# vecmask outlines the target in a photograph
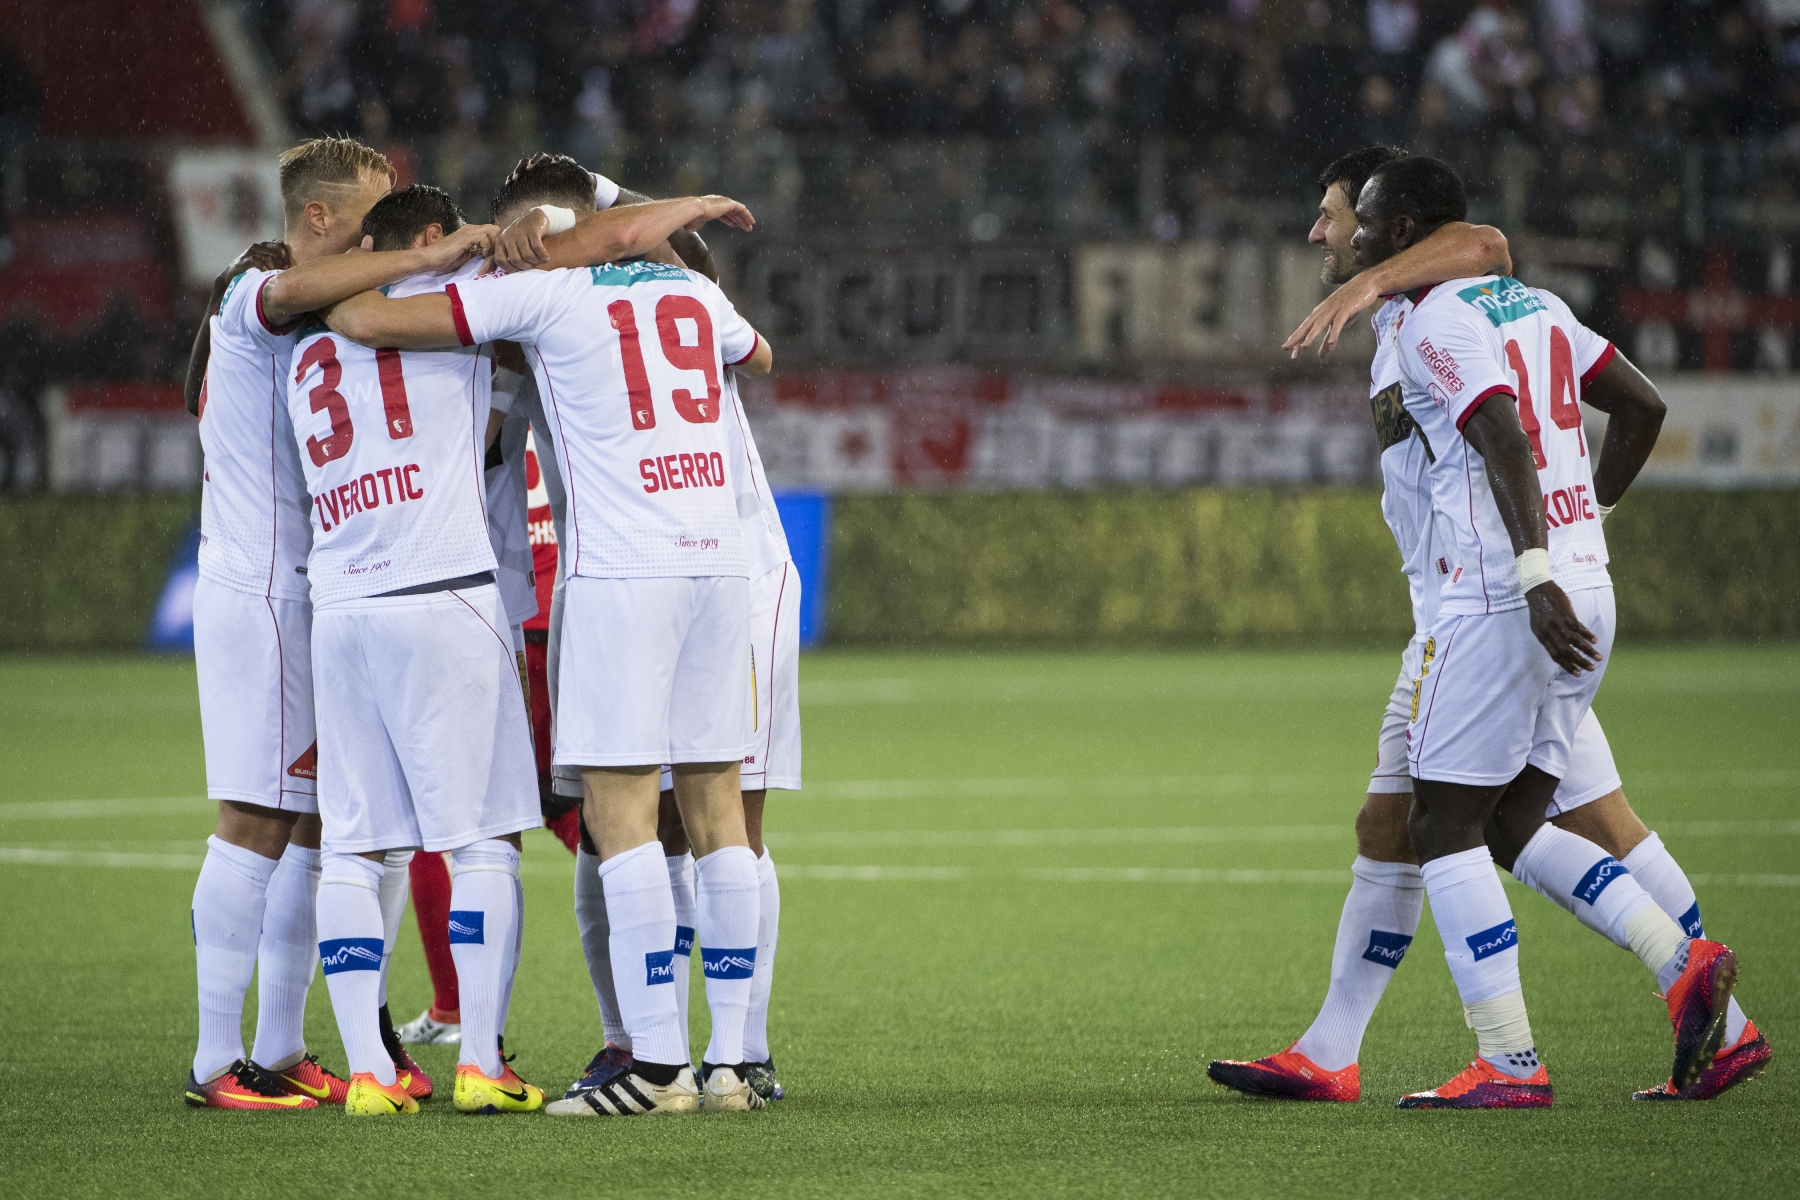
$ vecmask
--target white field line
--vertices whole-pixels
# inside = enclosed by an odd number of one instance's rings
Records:
[[[979,875],[966,867],[786,864],[779,868],[785,881],[874,882],[938,882],[976,879],[1050,883],[1231,884],[1235,885],[1343,883],[1348,871],[1295,869],[1120,867],[1028,868],[1011,872],[982,871]],[[15,847],[0,847],[0,865],[197,871],[202,863],[201,854],[164,854]],[[1800,888],[1800,874],[1720,874],[1690,876],[1695,886]],[[529,862],[522,864],[522,873],[570,879],[573,861],[565,863]]]

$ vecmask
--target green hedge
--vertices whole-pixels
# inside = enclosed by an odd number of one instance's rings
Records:
[[[5,583],[0,585],[0,650],[120,649],[139,646],[165,579],[171,556],[183,527],[198,513],[198,498],[191,495],[159,496],[47,496],[0,500],[0,563],[5,564]]]
[[[1398,557],[1371,490],[1266,491],[1206,489],[1195,491],[842,496],[834,502],[827,636],[843,645],[1393,644],[1409,634],[1410,620]],[[1608,522],[1622,637],[1660,640],[1800,637],[1800,491],[1688,492],[1636,491]],[[37,497],[0,501],[0,559],[9,569],[0,593],[0,650],[118,649],[138,646],[163,582],[174,545],[198,504],[190,495],[143,497]]]
[[[983,646],[1052,644],[1394,644],[1410,633],[1409,609],[1397,552],[1371,490],[1204,491],[843,496],[834,501],[827,636],[832,643]],[[1622,637],[1651,639],[1756,638],[1800,636],[1800,491],[1678,492],[1635,491],[1608,522]]]

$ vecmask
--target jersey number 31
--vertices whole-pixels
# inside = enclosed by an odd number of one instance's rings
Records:
[[[309,345],[296,369],[295,382],[299,382],[314,364],[321,366],[321,381],[308,393],[311,412],[328,412],[332,428],[325,439],[309,436],[306,445],[313,464],[322,468],[328,460],[343,458],[353,444],[354,429],[346,400],[338,390],[343,373],[332,337],[322,337]],[[399,350],[390,348],[375,350],[379,384],[384,406],[384,423],[391,441],[412,437],[413,428]]]

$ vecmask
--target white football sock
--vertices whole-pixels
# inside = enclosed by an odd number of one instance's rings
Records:
[[[746,845],[720,849],[696,861],[697,936],[701,949],[705,991],[713,1028],[703,1062],[734,1065],[744,1061],[743,1035],[756,963],[759,907],[759,885],[755,857]]]
[[[610,930],[604,889],[599,872],[600,859],[579,848],[576,853],[575,910],[582,947],[599,1009],[605,1041],[629,1052],[633,1045],[621,1017],[613,979],[610,945]]]
[[[775,866],[766,848],[758,860],[759,904],[757,953],[743,1041],[745,1062],[768,1062],[772,1056],[768,1045],[767,1022],[772,986],[772,976],[779,931],[780,891]]]
[[[252,1061],[273,1069],[284,1069],[298,1063],[305,1052],[304,1018],[307,995],[319,964],[316,933],[316,895],[321,868],[321,850],[289,844],[273,873],[267,886],[258,951],[258,981],[259,1005]]]
[[[199,1039],[193,1063],[194,1078],[206,1083],[244,1055],[241,1026],[243,1002],[256,965],[267,888],[279,862],[211,836],[193,896],[190,921],[196,948],[199,1020]]]
[[[1665,847],[1657,833],[1651,832],[1648,837],[1631,850],[1622,861],[1665,913],[1674,919],[1688,937],[1705,937],[1700,908],[1693,888],[1683,870]],[[1742,1035],[1747,1021],[1734,992],[1729,1002],[1724,1046],[1733,1046]]]
[[[692,853],[676,857],[665,857],[674,908],[676,927],[672,965],[679,1024],[682,1033],[684,1052],[682,1061],[691,1062],[689,1014],[691,987],[691,962],[696,928],[695,865]]]
[[[1516,878],[1572,913],[1582,923],[1622,947],[1639,954],[1658,956],[1655,961],[1643,960],[1652,973],[1660,972],[1685,944],[1685,936],[1639,884],[1627,867],[1593,842],[1546,822],[1540,827],[1519,854],[1512,870]]]
[[[660,842],[651,841],[602,861],[598,871],[604,885],[610,932],[610,953],[614,986],[635,1059],[674,1067],[683,1063],[685,1039],[679,1026],[672,965],[675,923],[672,896]]]
[[[497,1029],[502,1036],[505,1031],[516,974],[522,952],[523,930],[523,888],[521,878],[515,877],[513,883],[515,907],[514,935],[510,951],[503,965],[503,969]]]
[[[1518,963],[1518,936],[1510,906],[1487,847],[1481,846],[1424,863],[1421,872],[1450,969],[1464,1006],[1466,1019],[1477,1031],[1483,1058],[1510,1075],[1518,1073],[1529,1050],[1529,1026],[1525,1019]],[[1521,1026],[1526,1046],[1519,1045]],[[1529,1077],[1536,1065],[1519,1077]]]
[[[381,1039],[378,1014],[381,963],[383,958],[382,917],[379,894],[383,865],[357,855],[326,851],[323,855],[322,871],[317,893],[317,936],[326,982],[351,1073],[369,1073],[385,1086],[396,1082],[396,1069]]]
[[[1294,1048],[1328,1071],[1340,1070],[1357,1061],[1364,1032],[1387,986],[1416,934],[1425,898],[1421,869],[1411,864],[1379,862],[1358,855],[1353,864],[1353,882],[1343,908],[1334,949],[1329,990],[1316,1019]]]
[[[380,977],[378,1007],[388,1004],[387,985],[390,961],[397,943],[409,891],[409,865],[415,852],[411,850],[388,850],[384,856],[383,873],[379,894],[383,920],[384,948]]]
[[[488,838],[452,852],[452,890],[449,917],[449,941],[458,976],[463,1033],[458,1065],[475,1064],[488,1078],[498,1078],[504,1073],[498,1044],[502,986],[508,960],[515,953],[516,925],[522,914],[518,912],[515,885],[519,877],[520,852],[506,842]]]

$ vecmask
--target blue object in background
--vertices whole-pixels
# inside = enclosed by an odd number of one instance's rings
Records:
[[[196,518],[184,531],[170,562],[170,571],[145,636],[145,649],[152,652],[173,653],[192,653],[194,646],[193,617],[193,597],[198,578],[197,554],[200,538],[200,525]]]
[[[774,497],[793,561],[801,577],[800,643],[804,647],[815,647],[823,641],[825,630],[825,606],[829,565],[830,496],[822,492],[789,491],[775,493]]]

